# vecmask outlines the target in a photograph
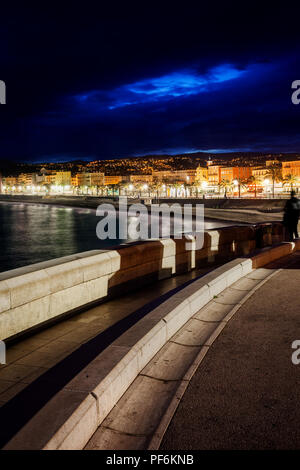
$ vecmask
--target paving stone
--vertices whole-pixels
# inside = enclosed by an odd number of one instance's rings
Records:
[[[58,340],[53,341],[38,349],[38,351],[44,353],[48,354],[52,357],[57,357],[61,354],[66,354],[71,352],[78,348],[78,343],[74,343],[58,339]]]
[[[32,383],[35,380],[47,371],[47,368],[43,367],[35,367],[33,371],[28,375],[26,375],[22,380],[21,378],[21,382],[28,384]]]
[[[51,354],[44,353],[37,350],[19,359],[18,360],[15,364],[18,365],[26,365],[38,367],[48,368],[52,367],[64,357],[66,356],[60,353],[59,352],[56,356],[55,353]]]
[[[200,320],[209,321],[222,321],[226,316],[232,309],[232,305],[230,304],[223,304],[217,303],[213,300],[201,309],[194,316],[194,318],[196,318]]]
[[[178,385],[177,381],[166,382],[161,380],[152,379],[144,376],[138,376],[108,416],[104,421],[103,426],[111,428],[119,432],[142,435],[151,435],[158,425],[168,404],[172,398]]]
[[[0,395],[9,388],[16,383],[14,381],[0,380]]]
[[[218,294],[213,300],[217,303],[221,303],[234,305],[240,302],[245,296],[245,291],[236,290],[231,288],[227,288],[226,290]]]
[[[258,279],[263,280],[275,271],[275,269],[272,269],[261,268],[254,270],[249,274],[246,277],[250,279]]]
[[[27,354],[31,354],[29,350],[24,350],[20,348],[14,346],[7,349],[6,354],[6,361],[7,365],[9,365],[16,361],[20,358],[26,356]]]
[[[34,336],[23,340],[17,344],[16,344],[15,348],[19,348],[25,351],[33,351],[46,344],[50,341],[48,338],[41,337],[38,335],[34,335]]]
[[[9,401],[16,395],[21,391],[29,385],[22,382],[18,382],[16,383],[12,383],[12,385],[0,394],[0,400],[4,402],[8,402]]]
[[[261,281],[261,279],[252,279],[245,277],[234,283],[231,287],[231,288],[243,291],[249,291],[256,287]]]
[[[0,380],[19,381],[25,379],[27,377],[37,373],[40,371],[40,367],[35,367],[31,365],[28,365],[18,364],[15,363],[10,366],[5,367],[4,369],[0,370]]]
[[[143,436],[134,436],[127,434],[120,433],[115,431],[101,426],[96,432],[86,446],[84,450],[140,450],[145,449],[147,438]]]
[[[218,325],[218,322],[205,322],[195,319],[190,319],[181,329],[177,334],[172,337],[171,341],[185,345],[190,346],[199,346],[204,345]]]
[[[90,327],[92,326],[81,326],[71,331],[60,337],[61,340],[73,343],[81,344],[86,342],[90,339],[96,336],[98,333],[97,329],[93,328]]]
[[[169,342],[161,349],[146,367],[142,370],[141,375],[146,375],[163,380],[179,380],[183,378],[190,365],[198,354],[201,348],[192,348]]]

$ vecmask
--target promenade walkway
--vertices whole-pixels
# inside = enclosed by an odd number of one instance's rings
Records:
[[[147,305],[151,306],[153,302],[161,302],[169,293],[195,278],[215,268],[214,267],[199,269],[145,286],[142,291],[129,293],[118,298],[106,302],[75,315],[17,342],[7,347],[7,365],[0,365],[0,407],[10,400],[17,394],[44,373],[81,346],[134,313],[143,309]]]
[[[291,347],[293,341],[300,338],[300,253],[298,252],[265,267],[276,271],[239,309],[210,348],[191,381],[168,428],[160,447],[162,450],[193,449],[295,449],[300,447],[300,409],[299,405],[300,387],[300,366],[294,365],[291,359],[293,351]]]
[[[298,332],[300,325],[300,297],[298,293],[300,277],[300,251],[253,271],[229,284],[226,289],[216,291],[211,300],[196,312],[166,343],[144,367],[104,420],[86,445],[85,449],[156,449],[160,445],[162,450],[191,449],[259,449],[298,448],[300,442],[298,398],[300,381],[299,368],[291,362],[293,340],[300,339]],[[0,437],[2,446],[22,428],[48,402],[78,374],[85,370],[84,381],[91,376],[85,385],[87,393],[93,386],[93,361],[122,331],[122,325],[128,329],[165,299],[176,292],[180,301],[179,289],[205,272],[196,271],[151,285],[140,294],[129,294],[117,300],[108,302],[37,334],[49,342],[43,345],[36,343],[37,351],[27,352],[22,344],[37,339],[33,337],[20,343],[18,352],[15,345],[7,350],[15,354],[0,371],[0,383],[13,382],[12,372],[21,370],[19,366],[40,367],[42,375],[29,383],[30,373],[9,386],[3,393],[15,390],[18,394],[13,397],[7,396],[0,411],[0,419],[9,424]],[[43,444],[31,440],[37,422],[41,423],[50,416],[48,408],[40,418],[29,423],[7,448],[42,448]],[[50,347],[57,343],[74,343],[73,350],[55,351]],[[44,362],[44,366],[24,363],[27,359]],[[56,329],[65,323],[70,331]]]
[[[0,365],[0,420],[6,421],[7,427],[1,431],[5,434],[14,435],[51,397],[55,393],[82,368],[98,354],[101,347],[105,348],[118,336],[157,305],[162,302],[170,295],[197,277],[217,267],[216,266],[199,269],[145,286],[142,290],[129,293],[108,301],[74,316],[62,320],[58,323],[24,338],[13,344],[8,344],[6,361],[7,365]],[[0,431],[0,448],[2,444]]]

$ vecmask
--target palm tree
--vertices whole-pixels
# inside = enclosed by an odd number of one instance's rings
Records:
[[[284,186],[285,185],[290,186],[292,192],[293,189],[293,186],[296,185],[299,180],[299,178],[295,175],[291,174],[287,174],[283,181]]]
[[[181,188],[183,188],[184,192],[184,193],[185,198],[187,194],[187,190],[192,186],[188,183],[184,182],[181,184]]]
[[[105,189],[106,191],[106,187],[105,185],[102,185],[98,186],[98,191],[97,195],[99,195],[99,190],[102,197],[104,194]]]
[[[106,186],[106,194],[107,196],[109,191],[110,193],[110,197],[111,195],[114,196],[114,184],[110,184]]]
[[[175,182],[173,185],[174,189],[175,187],[176,197],[178,196],[178,191],[182,188],[182,184],[178,182]]]
[[[282,176],[281,167],[277,164],[273,164],[268,167],[268,171],[266,174],[266,176],[271,178],[272,182],[272,196],[274,199],[275,193],[275,182],[283,181],[282,180]]]
[[[160,183],[156,181],[151,185],[151,192],[152,190],[155,194],[156,192],[156,197],[158,200],[159,194],[159,190],[161,187],[161,183]]]
[[[220,188],[223,188],[224,190],[224,196],[226,199],[227,195],[227,191],[229,191],[233,189],[234,185],[234,183],[228,180],[226,180],[222,179],[219,184]]]
[[[146,193],[149,198],[150,193],[149,190],[149,184],[147,183],[142,182],[140,186],[140,189],[141,193]]]
[[[199,195],[200,183],[197,181],[195,181],[191,186],[191,187],[192,188],[194,195],[196,191],[197,198]]]
[[[247,187],[247,180],[242,178],[241,178],[234,180],[237,182],[238,188],[238,196],[240,199],[241,195],[241,188],[243,187]]]
[[[117,183],[114,186],[114,193],[116,190],[117,194],[116,195],[120,196],[120,190],[123,186],[123,183],[121,182]]]
[[[248,185],[254,185],[255,199],[257,196],[257,185],[260,185],[261,183],[261,178],[257,176],[253,175],[249,177],[247,181]]]
[[[48,194],[50,193],[50,184],[48,183],[44,184],[43,186],[47,195]],[[24,185],[21,185],[22,189],[21,190],[23,194],[24,191]]]

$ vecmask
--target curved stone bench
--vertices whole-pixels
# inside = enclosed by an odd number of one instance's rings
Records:
[[[4,449],[82,449],[99,426],[144,367],[166,343],[194,314],[214,297],[238,280],[251,272],[256,265],[261,266],[281,257],[285,256],[300,248],[300,243],[284,243],[273,248],[264,249],[251,258],[238,258],[199,278],[164,302],[122,335],[86,367],[49,401],[17,434]]]

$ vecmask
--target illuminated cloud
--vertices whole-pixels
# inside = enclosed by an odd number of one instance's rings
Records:
[[[212,88],[223,83],[239,78],[247,72],[247,70],[241,70],[230,64],[222,64],[222,65],[212,68],[207,73],[202,75],[191,69],[182,70],[174,72],[158,77],[146,79],[122,86],[106,92],[98,90],[83,93],[75,96],[76,102],[82,105],[88,104],[90,106],[97,105],[110,110],[122,107],[173,99],[195,95],[205,92],[209,92]]]

